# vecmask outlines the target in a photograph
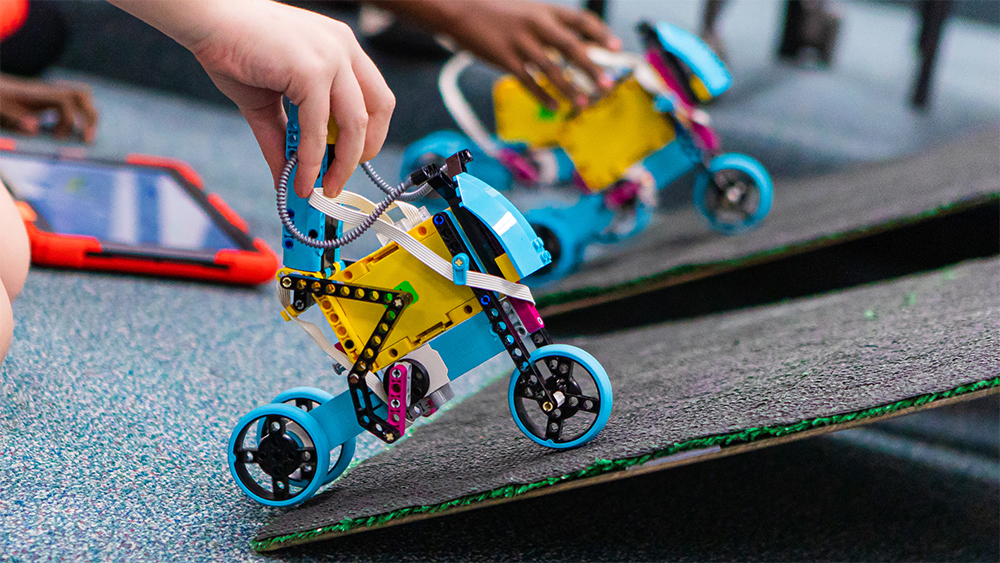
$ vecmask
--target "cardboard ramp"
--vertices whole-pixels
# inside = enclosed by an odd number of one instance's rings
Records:
[[[253,539],[255,549],[267,551],[453,512],[645,473],[846,428],[994,392],[1000,389],[1000,302],[1000,259],[972,261],[949,269],[792,302],[574,341],[597,357],[608,368],[615,391],[614,411],[606,428],[591,445],[564,453],[541,448],[520,435],[511,419],[505,395],[508,381],[500,380],[413,433],[411,438],[353,468],[317,498],[276,518]]]
[[[734,238],[712,233],[689,206],[658,215],[653,225],[628,246],[608,248],[604,254],[586,263],[580,271],[536,292],[542,315],[561,313],[796,254],[894,228],[945,213],[955,212],[986,202],[1000,202],[1000,162],[995,155],[1000,144],[1000,128],[990,127],[956,142],[944,145],[926,154],[889,162],[859,166],[853,170],[819,177],[786,181],[776,180],[774,203],[769,215],[758,229]]]

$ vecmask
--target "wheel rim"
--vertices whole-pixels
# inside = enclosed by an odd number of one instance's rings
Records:
[[[539,444],[561,449],[579,446],[593,438],[603,427],[610,413],[611,401],[610,383],[604,371],[594,359],[581,350],[566,346],[554,345],[545,348],[565,348],[566,350],[550,350],[533,356],[532,360],[542,377],[540,383],[534,375],[522,380],[516,373],[512,377],[509,393],[509,401],[515,421],[524,434]],[[543,393],[536,392],[542,387],[548,389],[551,400]]]
[[[286,506],[299,503],[313,495],[324,482],[329,468],[330,451],[324,434],[318,423],[305,412],[286,404],[271,404],[254,410],[242,419],[230,440],[229,455],[230,468],[240,488],[257,501],[272,506]],[[266,427],[263,435],[257,434],[260,422]]]
[[[271,404],[286,404],[307,413],[329,400],[333,398],[331,394],[323,390],[310,387],[298,387],[286,391],[277,396]],[[353,458],[356,446],[356,440],[352,438],[346,442],[332,448],[329,463],[329,470],[324,480],[324,484],[332,482],[344,472]],[[258,424],[258,438],[264,437],[264,423],[262,419]]]
[[[742,227],[752,225],[756,220],[756,216],[760,208],[761,200],[760,190],[753,178],[744,171],[733,169],[724,169],[715,173],[709,182],[709,186],[705,193],[703,204],[706,214],[713,223],[721,227]]]

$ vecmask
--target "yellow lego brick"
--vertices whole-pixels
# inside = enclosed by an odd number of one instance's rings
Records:
[[[707,102],[713,98],[701,79],[697,75],[692,75],[689,81],[689,85],[696,96],[702,103]]]
[[[471,288],[454,284],[441,276],[394,243],[390,243],[334,275],[333,280],[385,290],[413,290],[415,300],[402,312],[371,369],[381,369],[448,329],[482,311]],[[385,310],[385,305],[346,299],[336,294],[320,300],[321,309],[351,359],[355,361],[373,333]],[[410,229],[409,234],[440,256],[450,261],[451,256],[430,218]],[[405,281],[409,287],[402,287]]]
[[[632,77],[617,85],[608,96],[585,109],[564,124],[557,142],[566,151],[586,185],[594,192],[601,191],[619,180],[628,168],[673,141],[675,134],[673,126],[667,118],[656,111],[652,96]]]
[[[542,86],[559,104],[558,110],[554,112],[542,105],[515,77],[507,75],[494,82],[493,95],[497,130],[497,134],[502,140],[512,143],[526,143],[532,148],[543,148],[555,145],[565,119],[572,110],[572,105],[553,88],[549,82],[543,80]]]
[[[335,145],[339,135],[339,127],[332,115],[328,121],[328,128],[327,145]]]
[[[516,282],[520,281],[520,278],[508,255],[506,253],[497,257],[495,261],[505,279],[512,282]]]

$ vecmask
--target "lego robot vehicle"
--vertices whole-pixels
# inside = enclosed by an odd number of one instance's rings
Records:
[[[573,206],[544,205],[527,211],[525,216],[552,253],[552,263],[528,281],[539,284],[559,279],[577,268],[591,242],[614,243],[646,229],[656,204],[656,193],[695,170],[694,205],[712,229],[725,234],[739,234],[759,224],[770,211],[773,188],[769,173],[757,160],[739,153],[720,153],[720,142],[701,106],[728,90],[732,78],[722,62],[699,37],[677,26],[663,22],[638,26],[645,48],[643,56],[592,49],[589,56],[617,80],[610,93],[582,109],[576,109],[545,82],[541,85],[561,104],[555,112],[544,107],[512,76],[501,77],[494,85],[493,99],[497,126],[496,138],[487,132],[458,88],[458,77],[474,60],[467,53],[459,53],[443,67],[438,82],[445,104],[464,133],[439,130],[407,147],[401,168],[404,176],[426,164],[441,162],[444,157],[471,144],[475,159],[470,172],[503,190],[515,181],[529,186],[573,183],[584,193]],[[579,71],[567,66],[567,75],[585,91],[595,89]]]
[[[356,436],[365,430],[389,444],[400,439],[415,420],[432,414],[454,396],[448,383],[502,353],[514,364],[508,388],[508,406],[517,428],[537,444],[558,450],[579,446],[594,438],[606,424],[612,408],[612,390],[605,368],[585,350],[552,342],[534,305],[530,289],[518,281],[545,266],[550,256],[521,213],[505,197],[465,171],[471,154],[461,150],[438,164],[424,166],[397,188],[384,183],[365,162],[365,171],[387,195],[378,205],[347,190],[334,199],[325,198],[318,189],[308,201],[288,194],[288,183],[294,175],[299,134],[296,107],[291,107],[286,145],[288,162],[279,181],[278,208],[284,226],[283,267],[277,274],[284,319],[299,325],[334,361],[334,369],[347,377],[348,389],[336,396],[318,388],[300,387],[283,392],[270,403],[252,410],[237,423],[228,446],[228,462],[236,483],[249,497],[268,506],[288,506],[303,502],[344,471],[353,457]],[[382,248],[350,264],[342,260],[338,249],[370,229],[381,239]],[[449,206],[434,215],[407,202],[434,190]],[[329,324],[338,342],[332,345],[318,326],[299,317],[314,305]],[[337,138],[335,127],[331,127],[328,152]],[[387,216],[390,210],[403,214],[396,221]],[[357,225],[345,233],[344,224]]]

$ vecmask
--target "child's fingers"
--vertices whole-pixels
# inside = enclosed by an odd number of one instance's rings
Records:
[[[98,112],[92,103],[90,92],[83,90],[75,90],[73,93],[73,100],[79,113],[82,117],[83,121],[83,132],[85,141],[92,143],[96,136],[96,127],[98,120]]]
[[[359,56],[353,61],[353,68],[364,98],[365,106],[369,117],[365,135],[364,146],[360,161],[368,161],[375,157],[381,148],[386,138],[390,121],[395,105],[395,98],[378,69],[362,51]]]
[[[330,112],[338,125],[339,133],[336,143],[335,156],[323,179],[324,194],[328,197],[334,197],[340,193],[350,176],[361,161],[369,119],[362,90],[353,72],[348,68],[338,73],[329,92]]]
[[[5,100],[0,111],[0,122],[11,129],[27,135],[36,135],[39,131],[39,124],[38,119],[32,111],[21,104],[13,100]]]
[[[564,75],[561,68],[553,62],[540,44],[529,42],[520,45],[520,49],[524,57],[537,66],[559,92],[577,106],[585,106],[588,98],[576,88]]]
[[[301,197],[306,198],[310,196],[320,172],[327,144],[328,121],[330,116],[330,86],[318,82],[307,89],[306,98],[299,105],[300,138],[298,152],[298,162],[294,184],[295,192]]]
[[[606,75],[602,68],[591,60],[587,53],[586,47],[580,37],[565,27],[557,27],[549,31],[547,41],[554,47],[575,66],[585,72],[595,84],[605,91],[610,89],[613,85],[613,81]]]
[[[562,7],[554,7],[557,15],[563,22],[584,37],[600,44],[613,51],[618,51],[622,48],[621,40],[616,37],[606,23],[589,11],[575,10]]]
[[[242,111],[256,139],[276,183],[279,176],[286,162],[285,153],[285,142],[287,119],[282,105],[280,96],[276,96],[274,102],[262,108]]]
[[[554,111],[558,109],[558,102],[537,83],[535,79],[527,70],[523,62],[518,60],[506,66],[523,86],[542,104],[550,110]]]

